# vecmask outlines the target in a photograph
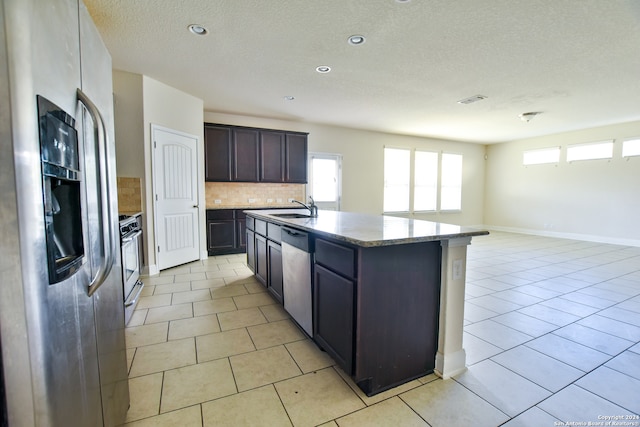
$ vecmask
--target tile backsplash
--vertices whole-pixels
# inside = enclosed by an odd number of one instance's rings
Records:
[[[119,212],[142,212],[141,194],[141,178],[119,177],[117,179],[118,201],[118,208]]]
[[[298,200],[303,201],[305,196],[305,184],[299,184],[257,183],[231,183],[205,182],[206,208],[216,208],[257,205],[258,206],[280,206],[289,204],[288,199],[292,198]],[[221,203],[216,203],[217,199]],[[252,198],[252,202],[248,201]]]

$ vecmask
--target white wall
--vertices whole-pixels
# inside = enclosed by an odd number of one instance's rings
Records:
[[[151,275],[157,273],[156,252],[148,249],[156,247],[154,232],[153,187],[151,160],[152,154],[151,125],[153,124],[187,133],[198,137],[200,142],[198,157],[204,159],[203,112],[203,101],[200,99],[145,76],[114,70],[113,74],[114,84],[117,172],[119,176],[141,177],[143,216],[145,234],[144,241],[146,268]],[[200,219],[201,235],[200,247],[201,253],[206,255],[206,248],[204,203],[202,203]],[[204,201],[204,170],[199,170],[199,199]]]
[[[493,228],[606,242],[640,245],[640,227],[637,222],[640,217],[640,157],[622,159],[621,154],[622,139],[640,136],[640,121],[624,124],[602,127],[488,146],[487,151],[488,156],[485,189],[485,224]],[[568,144],[594,142],[615,138],[613,159],[566,162],[566,148]],[[556,165],[534,165],[526,167],[522,165],[522,152],[527,150],[561,145],[561,162]]]
[[[385,145],[396,147],[450,152],[463,154],[463,209],[460,213],[418,214],[416,218],[462,225],[474,225],[483,223],[485,152],[484,145],[472,144],[432,139],[389,134],[301,122],[267,119],[245,116],[206,112],[204,116],[205,122],[296,131],[309,132],[309,151],[342,154],[342,210],[347,211],[380,214],[383,208],[383,149]]]
[[[151,124],[175,130],[198,137],[198,158],[204,160],[203,100],[200,99],[143,75],[143,90],[144,152],[146,165],[151,165],[152,153]],[[143,203],[147,230],[154,230],[153,178],[151,166],[145,169],[145,179],[143,185]],[[200,248],[201,256],[206,256],[205,211],[204,203],[200,203]],[[198,171],[199,195],[198,199],[204,202],[204,170],[201,166]],[[156,252],[152,250],[148,252],[149,274],[157,273],[156,260]],[[154,233],[146,232],[148,248],[156,248]]]
[[[143,96],[142,75],[113,70],[114,107],[115,137],[116,145],[116,158],[117,176],[124,177],[135,177],[143,179],[145,175],[144,150],[143,107]]]

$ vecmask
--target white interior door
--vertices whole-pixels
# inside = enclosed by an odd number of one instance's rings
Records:
[[[341,191],[341,156],[337,154],[314,153],[310,153],[308,162],[309,170],[309,178],[307,190],[307,194],[312,197],[320,209],[340,211]]]
[[[199,259],[199,220],[197,171],[198,173],[197,150],[198,138],[190,135],[152,125],[152,136],[154,143],[154,165],[155,219],[157,262],[159,270],[165,269]]]

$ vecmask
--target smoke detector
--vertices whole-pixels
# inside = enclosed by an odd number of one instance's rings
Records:
[[[543,113],[539,112],[525,112],[527,113],[523,113],[518,116],[522,121],[527,122],[531,121],[531,120],[537,116],[538,115]]]
[[[482,95],[477,95],[457,101],[457,103],[462,104],[469,104],[483,100],[487,98],[486,96]]]

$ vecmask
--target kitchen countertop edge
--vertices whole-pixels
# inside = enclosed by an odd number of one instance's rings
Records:
[[[391,216],[353,213],[336,211],[319,211],[318,218],[284,218],[272,215],[268,210],[245,210],[246,214],[255,218],[267,220],[282,225],[289,226],[344,242],[363,247],[369,247],[388,246],[424,242],[448,240],[460,238],[488,235],[490,231],[463,226]],[[443,228],[453,228],[458,227],[459,231],[451,232],[437,232],[391,237],[380,236],[385,221],[409,227],[417,224],[438,229]],[[289,209],[285,210],[279,209],[277,213],[306,213],[307,209]],[[333,228],[329,222],[319,223],[323,218],[336,220]],[[346,221],[351,224],[341,229],[337,223],[342,223]],[[358,231],[357,221],[363,224]],[[372,226],[380,230],[368,231]],[[369,232],[369,237],[361,236]]]

